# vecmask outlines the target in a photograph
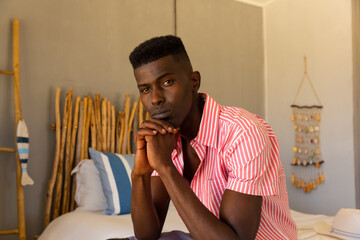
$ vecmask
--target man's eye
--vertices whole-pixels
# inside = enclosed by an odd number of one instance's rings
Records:
[[[139,91],[142,93],[147,93],[149,90],[149,88],[144,88]]]
[[[173,82],[173,80],[167,80],[163,82],[164,87],[165,86],[168,86],[172,84]]]

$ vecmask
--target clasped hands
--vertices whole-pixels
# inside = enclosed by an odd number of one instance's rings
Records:
[[[174,166],[171,158],[171,154],[174,148],[175,144],[175,133],[177,133],[179,129],[174,128],[171,124],[165,121],[157,119],[151,119],[142,123],[135,136],[136,146],[135,162],[134,165],[133,174],[138,176],[142,176],[150,173],[154,170],[159,172],[168,166]]]

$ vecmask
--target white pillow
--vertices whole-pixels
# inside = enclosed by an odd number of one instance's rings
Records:
[[[92,158],[99,173],[103,191],[107,202],[107,209],[103,212],[107,215],[119,215],[126,214],[130,213],[131,197],[131,171],[133,167],[134,163],[134,154],[117,154],[113,153],[101,152],[95,150],[89,147],[89,151],[91,158]]]
[[[107,202],[103,191],[99,173],[92,159],[84,159],[73,169],[71,174],[76,173],[76,183],[75,200],[78,206],[77,210],[102,211],[107,208]]]

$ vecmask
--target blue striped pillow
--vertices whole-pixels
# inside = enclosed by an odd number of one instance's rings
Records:
[[[107,215],[120,215],[130,213],[131,195],[131,171],[133,167],[134,163],[134,154],[116,154],[112,153],[100,152],[90,148],[89,150],[91,158],[92,158],[99,172],[103,190],[107,201],[107,208],[104,213]]]

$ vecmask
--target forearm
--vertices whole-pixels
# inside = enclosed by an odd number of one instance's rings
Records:
[[[186,181],[178,172],[175,167],[166,167],[163,171],[159,172],[161,178],[175,206],[193,238],[196,239],[241,239],[233,230],[231,227],[224,222],[220,220],[214,215],[204,206],[191,189]]]
[[[151,192],[150,181],[151,175],[137,176],[132,172],[132,188],[131,211],[131,215],[133,223],[134,230],[135,236],[139,239],[157,239],[161,232],[161,228],[158,216],[156,210],[152,201]]]

